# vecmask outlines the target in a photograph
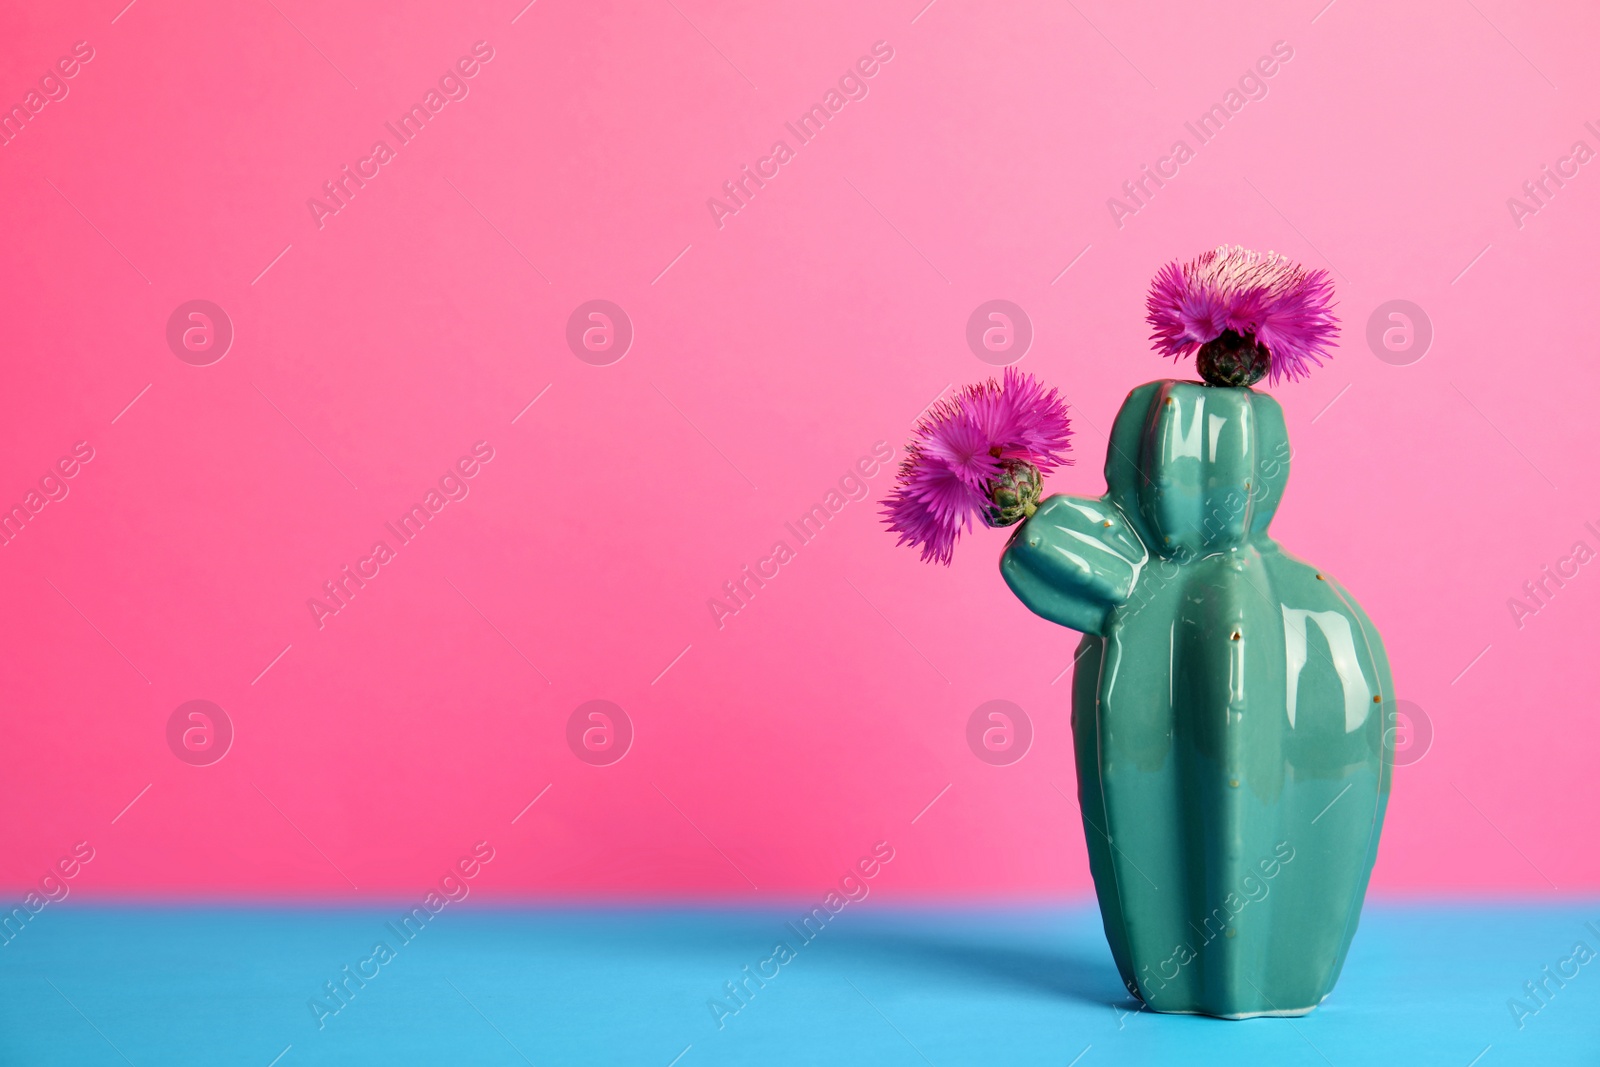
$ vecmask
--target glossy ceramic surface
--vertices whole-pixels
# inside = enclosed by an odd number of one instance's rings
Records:
[[[1071,698],[1080,800],[1092,870],[1107,936],[1124,983],[1153,1010],[1235,1017],[1305,1014],[1333,989],[1357,925],[1391,784],[1393,686],[1382,642],[1363,610],[1332,577],[1284,553],[1266,532],[1287,481],[1290,452],[1281,408],[1270,396],[1252,390],[1161,380],[1133,390],[1114,423],[1106,465],[1107,494],[1103,498],[1050,497],[1017,529],[1002,558],[1001,570],[1014,592],[1039,615],[1082,632]]]

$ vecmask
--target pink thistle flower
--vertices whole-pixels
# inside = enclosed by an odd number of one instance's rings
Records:
[[[1306,269],[1273,252],[1261,253],[1224,245],[1182,265],[1175,261],[1161,268],[1153,282],[1147,302],[1147,320],[1155,330],[1151,337],[1157,351],[1175,359],[1201,350],[1196,362],[1207,381],[1220,385],[1249,385],[1270,371],[1270,382],[1307,376],[1313,363],[1319,367],[1339,329],[1332,309],[1333,282],[1327,271]]]
[[[1010,525],[1033,513],[1041,490],[1041,475],[1069,463],[1070,434],[1066,403],[1054,388],[1047,390],[1031,376],[1008,367],[1000,384],[993,380],[970,386],[933,406],[916,427],[894,489],[883,503],[884,522],[899,536],[897,543],[920,546],[923,560],[951,564],[954,544],[964,530],[970,530],[975,516],[991,527]]]

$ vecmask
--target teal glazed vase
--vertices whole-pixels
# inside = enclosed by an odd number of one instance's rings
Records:
[[[1251,389],[1167,380],[1145,384],[1130,393],[1113,426],[1105,468],[1108,492],[1100,499],[1053,495],[1016,529],[1002,557],[1001,570],[1012,591],[1036,614],[1084,634],[1076,655],[1071,708],[1079,797],[1090,864],[1109,945],[1126,988],[1153,1011],[1237,1018],[1305,1015],[1330,994],[1351,944],[1375,856],[1391,783],[1393,686],[1383,643],[1364,611],[1331,576],[1285,553],[1267,532],[1288,477],[1290,452],[1282,410],[1274,398]]]

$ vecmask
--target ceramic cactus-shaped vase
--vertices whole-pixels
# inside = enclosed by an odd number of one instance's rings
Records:
[[[1237,1018],[1305,1014],[1333,989],[1354,933],[1375,856],[1391,783],[1393,748],[1385,727],[1394,692],[1382,640],[1359,605],[1329,575],[1284,553],[1267,531],[1287,481],[1290,454],[1282,409],[1270,396],[1249,388],[1167,380],[1146,384],[1131,392],[1114,423],[1105,468],[1107,494],[1099,499],[1050,496],[1017,528],[1002,558],[1002,573],[1014,592],[1035,614],[1085,634],[1076,655],[1072,715],[1081,808],[1091,867],[1107,936],[1124,984],[1152,1010]]]

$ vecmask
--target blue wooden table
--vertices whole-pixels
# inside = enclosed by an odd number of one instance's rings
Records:
[[[289,1067],[317,1064],[637,1064],[655,1067],[761,1064],[1069,1064],[1410,1065],[1600,1064],[1600,956],[1583,962],[1577,944],[1600,954],[1600,903],[1482,906],[1440,905],[1368,906],[1339,987],[1318,1012],[1302,1019],[1230,1022],[1142,1013],[1122,990],[1093,908],[902,909],[867,900],[850,906],[819,929],[798,924],[807,908],[509,909],[462,903],[402,924],[407,904],[370,909],[48,905],[0,949],[0,1062],[7,1064],[230,1064]]]

